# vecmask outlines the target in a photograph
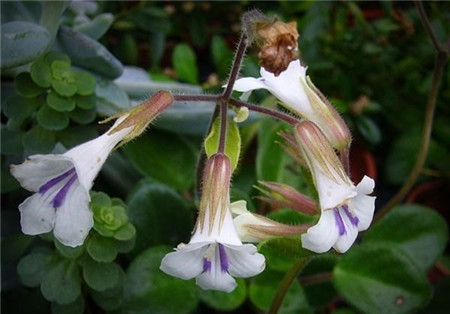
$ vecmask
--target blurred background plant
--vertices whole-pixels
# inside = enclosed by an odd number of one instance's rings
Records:
[[[382,207],[406,180],[419,152],[426,100],[431,87],[435,51],[424,30],[413,2],[315,2],[279,1],[275,2],[119,1],[30,2],[2,1],[2,85],[1,149],[2,211],[2,310],[6,313],[202,313],[232,311],[239,313],[267,311],[286,273],[304,252],[279,240],[263,243],[260,248],[267,258],[267,271],[251,280],[238,280],[238,288],[230,294],[200,290],[194,283],[169,277],[158,270],[161,258],[177,244],[188,241],[195,215],[195,166],[213,109],[213,103],[175,103],[144,136],[115,152],[107,162],[94,187],[93,201],[91,205],[95,216],[95,226],[85,244],[77,249],[66,248],[49,236],[32,237],[21,234],[17,206],[27,195],[9,173],[8,166],[36,153],[61,152],[102,132],[105,127],[95,123],[106,116],[128,108],[160,89],[181,93],[217,93],[226,80],[240,32],[240,16],[253,7],[286,21],[294,20],[298,22],[300,54],[313,81],[338,108],[353,132],[352,175],[356,183],[365,172],[377,180],[377,207]],[[344,257],[331,253],[314,258],[290,287],[280,309],[280,313],[339,312],[406,312],[442,313],[446,311],[446,293],[450,288],[450,257],[445,249],[448,237],[450,162],[450,68],[444,69],[428,156],[417,185],[406,201],[423,205],[402,205],[371,228],[363,237],[363,245],[356,245]],[[253,186],[260,180],[287,183],[306,192],[298,167],[276,142],[280,131],[287,127],[282,123],[251,114],[250,121],[240,128],[243,143],[241,162],[233,180],[232,200],[246,199],[250,210],[268,214],[272,218],[289,224],[305,222],[305,216],[286,208],[275,211],[254,197],[261,195]],[[450,2],[426,2],[425,6],[437,38],[443,43],[450,35]],[[242,76],[259,76],[259,67],[255,51],[250,49],[241,72]],[[250,101],[272,107],[277,107],[276,99],[262,91],[252,93]]]

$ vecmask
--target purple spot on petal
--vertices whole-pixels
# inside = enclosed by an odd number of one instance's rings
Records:
[[[211,269],[211,261],[210,261],[205,258],[203,260],[203,271],[205,272],[209,272]]]
[[[46,193],[49,189],[57,184],[75,172],[75,168],[72,168],[70,169],[64,173],[50,180],[46,183],[40,187],[39,192],[42,195]]]
[[[342,208],[350,220],[353,225],[356,226],[358,225],[359,221],[358,217],[357,216],[353,216],[348,207],[348,205],[343,205]]]
[[[345,228],[342,218],[340,215],[339,210],[336,208],[334,208],[333,211],[334,211],[336,223],[338,227],[339,233],[339,235],[344,235],[346,231]]]
[[[61,189],[57,194],[53,200],[53,206],[56,208],[60,207],[64,200],[71,186],[77,179],[77,175],[75,173]]]
[[[221,244],[219,242],[218,247],[219,245],[219,249],[220,263],[222,272],[227,272],[228,270],[228,259],[226,254],[225,247]]]

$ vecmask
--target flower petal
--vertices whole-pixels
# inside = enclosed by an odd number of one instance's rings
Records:
[[[54,235],[63,245],[74,247],[82,245],[85,239],[93,225],[93,215],[89,207],[90,196],[88,192],[77,180],[71,187],[60,207],[56,208],[56,222],[54,228]]]
[[[186,280],[191,279],[199,275],[203,270],[203,254],[207,247],[208,243],[196,243],[193,245],[179,245],[177,252],[173,252],[168,254],[163,258],[161,262],[160,269],[167,274],[176,277]]]
[[[339,212],[341,216],[343,223],[345,227],[345,232],[344,234],[339,236],[337,240],[333,246],[337,252],[342,253],[346,252],[351,246],[354,242],[358,234],[358,228],[354,225],[351,222],[349,218],[345,212],[341,209],[339,209]]]
[[[302,247],[317,253],[322,253],[328,251],[335,243],[339,236],[338,227],[335,221],[333,210],[326,210],[322,212],[319,222],[314,226],[308,229],[307,233],[303,234],[301,237],[302,243]]]
[[[257,249],[254,245],[250,244],[246,244],[241,246],[236,246],[226,245],[226,251],[228,259],[229,265],[228,271],[232,276],[242,278],[246,278],[254,276],[262,272],[265,268],[265,257],[261,254],[257,253]]]
[[[32,155],[23,163],[19,165],[12,165],[10,172],[20,183],[22,187],[30,191],[35,192],[39,191],[40,187],[52,179],[64,173],[75,166],[70,158],[60,155],[50,155]]]
[[[258,78],[246,77],[248,78],[243,78],[236,80],[234,85],[233,86],[233,90],[241,92],[246,92],[254,90],[264,88],[262,89],[267,89],[267,87],[261,79],[262,78],[256,79]]]
[[[233,277],[225,270],[223,269],[221,261],[220,250],[216,244],[212,244],[216,246],[214,256],[211,261],[211,266],[208,271],[205,271],[196,277],[196,282],[202,289],[209,290],[217,290],[221,291],[230,292],[236,288],[237,284]],[[229,262],[226,263],[229,265]]]
[[[370,225],[372,221],[375,208],[375,201],[376,197],[365,195],[372,192],[374,187],[374,180],[366,176],[365,176],[357,186],[356,185],[357,196],[350,200],[350,207],[355,213],[359,220],[358,229],[360,231],[366,230]]]
[[[29,197],[23,202],[19,206],[19,210],[21,214],[21,221],[22,233],[30,235],[34,235],[46,233],[52,230],[55,223],[55,210],[48,199],[48,197],[45,198],[38,193],[36,193]]]
[[[233,215],[239,215],[249,213],[249,212],[247,209],[247,202],[244,200],[238,200],[240,201],[236,201],[230,204],[230,209]]]

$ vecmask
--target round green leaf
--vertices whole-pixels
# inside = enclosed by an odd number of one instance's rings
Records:
[[[47,96],[47,104],[53,109],[57,111],[63,112],[66,111],[72,111],[75,107],[75,99],[62,96],[61,96],[57,93],[55,91],[51,91]]]
[[[86,110],[95,108],[96,104],[96,97],[95,95],[91,95],[87,96],[76,95],[75,98],[76,105],[80,108]]]
[[[22,121],[30,116],[36,109],[40,105],[40,101],[37,99],[31,98],[33,99],[26,98],[18,95],[14,95],[7,98],[2,105],[2,109],[4,114],[10,119],[16,120],[18,121]]]
[[[51,69],[49,63],[45,62],[43,58],[40,58],[34,62],[31,66],[31,70],[30,74],[33,81],[39,86],[45,88],[49,88],[51,85],[52,80],[52,76]]]
[[[37,85],[32,79],[29,72],[22,72],[15,77],[14,84],[16,92],[21,96],[29,98],[35,97],[43,93],[44,89]]]
[[[133,238],[136,234],[136,229],[133,224],[129,223],[117,230],[118,231],[114,234],[114,238],[120,241],[127,241]]]
[[[62,96],[69,97],[74,96],[77,91],[77,87],[74,83],[56,80],[52,80],[52,86],[55,92]]]
[[[249,296],[252,303],[261,310],[266,312],[270,307],[281,282],[284,276],[284,273],[266,270],[264,272],[251,280],[249,290]],[[308,304],[300,284],[296,281],[294,281],[285,296],[278,313],[300,313],[307,308]]]
[[[431,297],[431,288],[424,273],[402,250],[398,250],[395,246],[385,245],[386,246],[365,244],[360,246],[355,246],[337,263],[333,273],[335,286],[345,299],[364,313],[405,313],[414,312],[427,303]]]
[[[84,250],[84,246],[83,245],[75,247],[71,247],[63,245],[62,243],[55,238],[54,239],[54,243],[56,248],[61,255],[67,258],[71,259],[75,259],[79,257],[83,254]]]
[[[82,72],[78,72],[74,74],[75,84],[77,88],[77,93],[84,96],[90,95],[94,93],[96,84],[96,80],[95,79],[90,73],[84,71]]]
[[[242,305],[246,298],[246,284],[244,280],[239,278],[236,278],[237,285],[236,289],[229,293],[224,292],[220,291],[209,290],[205,290],[198,288],[201,301],[205,303],[209,306],[215,309],[222,311],[231,311],[236,309]]]
[[[389,214],[376,224],[371,227],[364,236],[364,241],[368,243],[388,243],[402,249],[424,270],[430,268],[436,260],[444,251],[448,238],[448,226],[442,217],[436,212],[428,208],[417,205],[401,205],[393,209]]]
[[[78,108],[75,108],[75,110],[71,111],[70,116],[71,119],[76,122],[80,124],[88,124],[95,120],[97,114],[95,108],[90,109],[86,110]]]
[[[89,254],[95,261],[105,263],[112,262],[116,257],[118,253],[116,243],[113,238],[108,238],[95,234],[89,241],[87,244],[87,251]]]
[[[115,287],[119,283],[120,277],[120,266],[114,263],[99,263],[88,257],[85,260],[83,267],[83,277],[86,282],[88,286],[95,290],[99,291],[103,291]]]
[[[55,137],[54,133],[43,128],[39,126],[35,126],[25,133],[22,138],[22,143],[27,153],[31,154],[34,153],[47,153],[52,150],[55,144]]]
[[[1,128],[1,153],[4,154],[9,155],[13,155],[21,153],[23,150],[22,142],[23,132],[19,131],[14,131],[10,130],[2,125]]]
[[[171,133],[152,130],[152,131],[127,144],[124,148],[127,155],[132,164],[144,175],[157,180],[179,190],[185,190],[189,188],[193,185],[194,181],[196,161],[196,155],[191,148],[186,140],[177,135]]]
[[[97,78],[96,92],[96,104],[98,113],[103,116],[107,116],[126,110],[130,108],[130,101],[127,94],[116,84],[110,80]]]
[[[105,236],[110,237],[120,228],[128,222],[128,217],[125,208],[122,206],[100,206],[94,203],[90,205],[93,210],[94,218],[94,229],[102,235]]]
[[[23,21],[15,21],[2,24],[1,39],[1,68],[7,68],[21,65],[32,61],[42,55],[50,44],[51,39],[48,31],[43,27],[37,24]]]
[[[45,103],[39,110],[36,117],[39,124],[43,127],[48,130],[52,130],[56,131],[65,129],[69,124],[69,119],[67,114],[63,112],[56,111],[51,108]]]
[[[96,206],[107,207],[111,206],[112,204],[110,197],[105,193],[103,192],[99,192],[91,191],[91,205],[95,204]]]
[[[196,57],[194,52],[190,46],[186,44],[180,44],[175,47],[172,57],[172,63],[176,72],[178,75],[180,80],[185,81],[192,84],[198,84],[198,71],[196,63]]]
[[[62,259],[51,264],[45,273],[41,285],[41,291],[43,295],[48,301],[55,302],[62,305],[72,303],[77,299],[81,292],[81,279],[79,273],[79,269],[76,261],[72,260]]]
[[[166,247],[153,247],[143,252],[133,260],[127,271],[124,284],[124,300],[122,308],[125,312],[140,313],[176,313],[180,314],[193,312],[196,308],[198,303],[198,296],[197,289],[193,280],[187,281],[172,277],[162,272],[159,268],[162,259],[164,255],[172,251],[172,248]]]
[[[49,52],[45,54],[44,59],[45,62],[50,65],[55,61],[63,61],[70,64],[71,62],[70,58],[66,55],[55,51],[49,51]]]
[[[123,283],[125,275],[122,269],[120,269],[120,280],[118,284],[113,288],[102,291],[91,290],[89,293],[90,295],[98,306],[107,311],[112,311],[118,309],[121,305],[123,301],[123,294],[124,296],[123,287]]]
[[[137,251],[159,244],[167,244],[176,245],[180,242],[188,240],[192,229],[192,216],[191,211],[187,208],[185,200],[177,193],[172,189],[164,185],[143,180],[130,195],[128,205],[130,223],[133,223],[137,230],[136,247]]]
[[[51,310],[52,314],[83,314],[84,312],[84,300],[82,297],[78,297],[75,301],[68,304],[61,305],[57,303],[52,303],[51,306]]]
[[[26,256],[21,259],[17,266],[17,272],[23,284],[28,287],[38,287],[42,280],[47,266],[50,262],[52,257],[50,253],[36,252],[37,253],[32,253]]]

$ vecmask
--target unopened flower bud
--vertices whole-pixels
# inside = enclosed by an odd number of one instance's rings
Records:
[[[268,189],[268,191],[260,188],[258,188],[261,192],[265,194],[265,197],[257,197],[260,199],[272,205],[277,209],[285,207],[293,209],[305,214],[310,215],[314,215],[318,213],[318,206],[317,202],[313,199],[299,192],[295,189],[287,184],[283,184],[274,182],[270,182],[258,181],[261,185]]]
[[[282,132],[279,132],[278,135],[286,141],[284,142],[277,142],[283,149],[287,154],[291,156],[294,160],[304,167],[307,167],[305,160],[303,158],[302,154],[296,141],[294,136],[291,134],[286,133]]]
[[[159,91],[139,105],[130,109],[129,110],[112,116],[101,122],[106,122],[119,117],[125,117],[122,122],[108,132],[111,136],[113,134],[127,128],[132,127],[131,132],[124,138],[120,144],[122,145],[127,142],[143,133],[147,126],[160,114],[171,106],[174,100],[174,99],[171,93],[167,91]]]
[[[293,226],[280,223],[263,216],[249,212],[246,208],[246,201],[239,201],[231,204],[231,209],[234,218],[233,222],[240,239],[244,242],[257,242],[276,237],[283,237],[297,235],[306,231],[311,225],[307,224]]]

